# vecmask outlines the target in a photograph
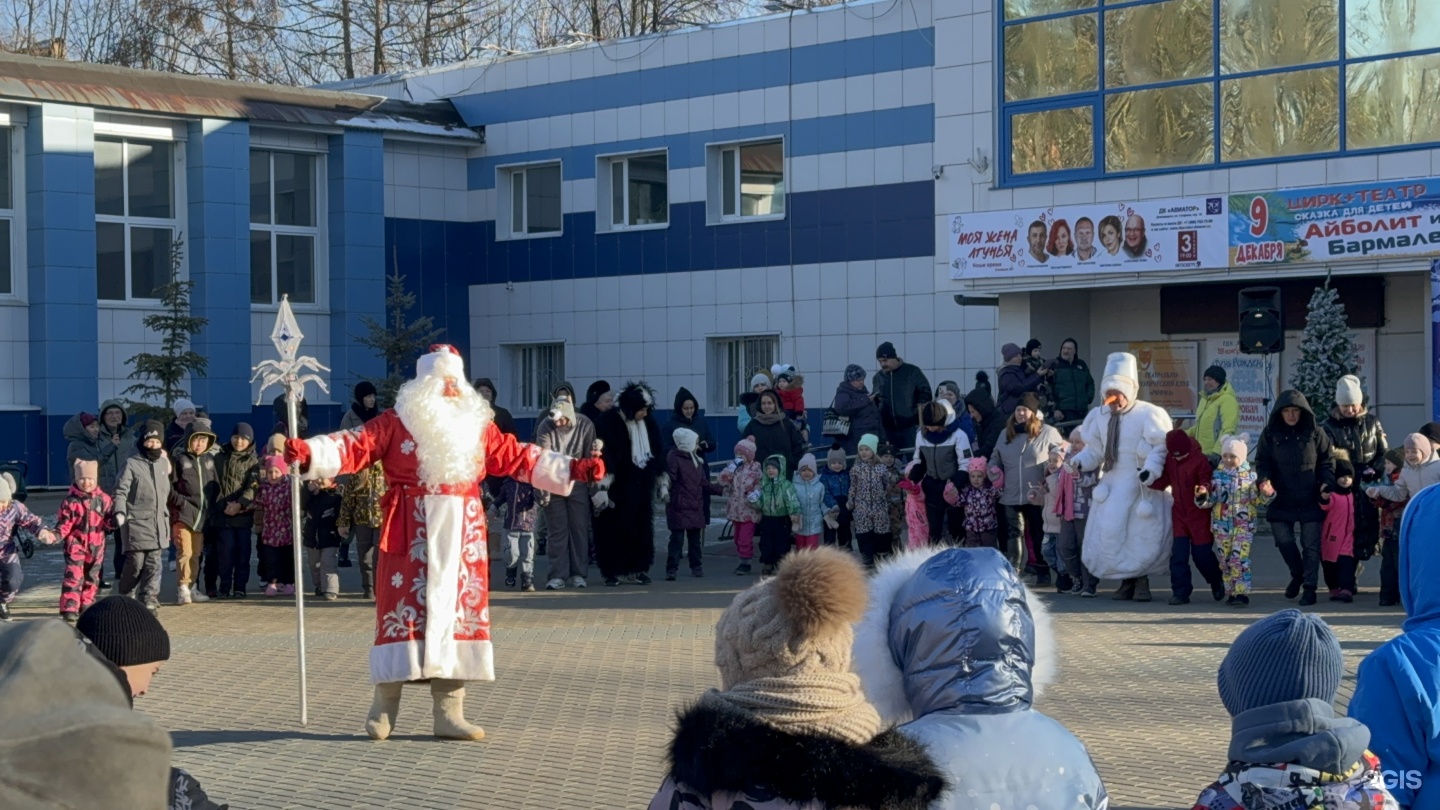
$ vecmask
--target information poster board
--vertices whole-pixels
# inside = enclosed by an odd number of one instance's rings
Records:
[[[1137,357],[1140,388],[1139,399],[1160,406],[1174,417],[1193,417],[1198,400],[1197,394],[1201,369],[1198,365],[1199,345],[1197,341],[1147,341],[1125,343],[1125,350]]]
[[[1280,360],[1278,356],[1265,356],[1241,353],[1239,338],[1206,339],[1205,361],[1200,370],[1201,375],[1209,366],[1218,366],[1226,371],[1226,377],[1236,396],[1239,409],[1238,429],[1256,439],[1268,420],[1268,409],[1279,392]]]

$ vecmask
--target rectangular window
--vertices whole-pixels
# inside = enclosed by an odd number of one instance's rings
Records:
[[[170,143],[96,137],[95,144],[95,187],[97,258],[97,298],[101,300],[146,300],[159,298],[159,288],[172,281],[179,253],[176,235],[179,229],[176,196],[176,146]]]
[[[565,379],[565,355],[563,342],[512,346],[508,348],[512,363],[514,400],[513,405],[521,412],[536,412],[551,406],[553,390]]]
[[[319,159],[316,155],[253,149],[250,154],[251,304],[276,304],[286,295],[293,304],[316,304],[316,269],[319,244],[318,211]]]
[[[556,235],[562,233],[562,176],[561,165],[557,163],[508,169],[503,171],[503,179],[509,186],[509,193],[501,197],[502,201],[508,200],[508,215],[500,218],[510,222],[508,238]]]
[[[602,169],[596,174],[599,182],[600,220],[610,230],[663,225],[668,224],[668,155],[663,153],[637,155],[602,159]],[[608,205],[608,217],[605,212]]]
[[[14,256],[15,239],[19,237],[15,233],[16,203],[17,195],[13,187],[14,172],[12,166],[13,130],[6,128],[0,128],[0,295],[11,295],[15,293],[15,281],[13,275],[17,265]]]
[[[734,411],[739,407],[741,395],[749,391],[749,381],[757,373],[769,370],[774,363],[779,351],[779,338],[775,336],[744,336],[709,339],[708,344],[708,402],[719,403],[717,407]]]
[[[785,211],[784,152],[783,141],[776,140],[723,146],[713,149],[712,175],[717,181],[719,219],[723,220],[783,216]]]
[[[1429,20],[1435,10],[1423,0],[994,0],[999,12],[1000,72],[1001,183],[1025,184],[1248,163],[1288,157],[1335,155],[1364,150],[1440,145],[1440,114],[1428,111],[1440,85],[1440,26]]]

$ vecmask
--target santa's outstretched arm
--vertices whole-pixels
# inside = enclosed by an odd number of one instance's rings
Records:
[[[397,418],[392,411],[386,411],[359,428],[306,439],[287,439],[285,443],[285,458],[287,462],[300,464],[303,479],[331,478],[360,471],[381,460],[389,444]]]
[[[487,425],[482,440],[485,452],[486,476],[509,477],[544,491],[563,496],[570,495],[574,483],[594,483],[604,477],[605,466],[597,451],[591,457],[576,459],[564,454],[543,449],[537,445],[519,442],[512,436],[502,433],[493,422]]]

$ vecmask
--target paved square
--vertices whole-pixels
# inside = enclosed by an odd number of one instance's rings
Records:
[[[751,580],[733,576],[733,550],[710,544],[705,578],[614,588],[571,590],[525,594],[505,590],[499,562],[491,567],[502,586],[492,594],[498,681],[470,687],[467,714],[487,729],[487,740],[472,744],[430,739],[429,696],[425,687],[407,687],[395,737],[379,744],[364,737],[362,723],[371,696],[366,659],[374,621],[373,606],[349,595],[336,602],[307,602],[310,724],[298,725],[293,600],[256,598],[161,609],[161,618],[172,635],[173,657],[138,707],[173,732],[176,764],[193,771],[211,794],[237,808],[643,808],[659,784],[674,710],[718,682],[713,663],[713,624],[738,589]],[[1061,676],[1038,705],[1068,725],[1089,746],[1117,808],[1185,808],[1224,765],[1229,724],[1214,687],[1215,670],[1230,641],[1248,622],[1288,605],[1278,590],[1285,578],[1272,544],[1262,539],[1254,562],[1260,591],[1249,610],[1228,609],[1202,594],[1191,607],[1168,608],[1165,577],[1152,580],[1158,601],[1144,605],[1050,595],[1061,653]],[[1399,631],[1400,611],[1377,608],[1378,560],[1362,576],[1363,596],[1352,606],[1318,605],[1343,641],[1347,667],[1341,702],[1349,700],[1355,667],[1363,656]],[[42,548],[26,564],[28,581],[14,608],[20,620],[55,615],[60,566],[59,548]],[[30,501],[38,513],[53,515],[55,498],[37,495]],[[358,568],[342,569],[344,590],[358,591]],[[174,574],[167,574],[163,598],[173,600]]]

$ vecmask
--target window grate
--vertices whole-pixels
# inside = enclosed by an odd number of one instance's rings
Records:
[[[708,400],[712,403],[718,403],[717,407],[733,411],[738,410],[741,395],[750,390],[749,381],[756,373],[769,371],[778,354],[780,339],[776,336],[741,336],[737,337],[710,339],[709,344],[709,385]]]
[[[509,349],[513,364],[515,407],[522,412],[540,411],[550,407],[552,391],[565,379],[564,356],[564,343],[550,343],[514,346]]]

